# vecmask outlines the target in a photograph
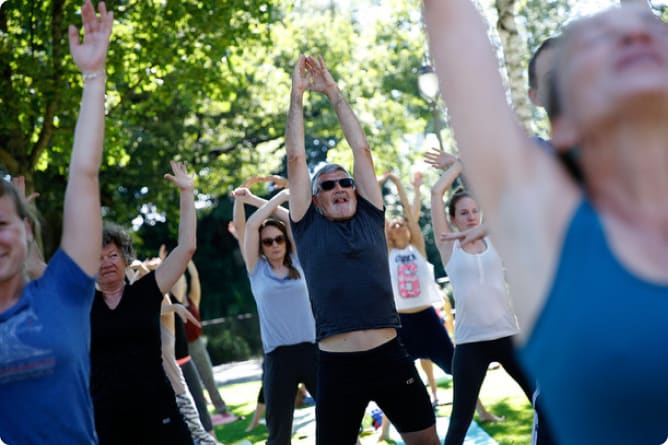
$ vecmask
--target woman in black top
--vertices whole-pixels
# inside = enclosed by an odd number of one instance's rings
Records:
[[[173,175],[164,175],[180,190],[180,217],[178,245],[156,269],[130,285],[125,282],[125,272],[134,255],[129,235],[117,226],[108,225],[103,231],[101,266],[98,275],[98,288],[91,312],[91,391],[94,405],[96,427],[100,444],[193,444],[190,435],[176,407],[175,396],[162,368],[160,332],[160,314],[163,295],[168,292],[184,271],[196,248],[196,217],[194,203],[194,184],[192,176],[188,175],[184,165],[172,162]]]

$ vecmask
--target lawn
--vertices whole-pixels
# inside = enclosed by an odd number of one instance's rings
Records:
[[[523,445],[530,444],[533,410],[520,388],[502,369],[502,368],[488,371],[480,396],[487,409],[497,415],[505,416],[505,421],[497,423],[484,423],[480,426],[500,445]],[[267,429],[262,425],[249,433],[245,432],[255,409],[255,404],[260,382],[249,382],[221,387],[227,403],[235,413],[245,416],[244,420],[215,428],[218,439],[226,445],[231,445],[245,439],[254,445],[264,444],[267,436]],[[441,402],[452,401],[452,387],[450,377],[444,377],[438,380],[439,390],[438,396]],[[377,433],[368,433],[361,437],[362,444],[394,444],[394,442],[377,442]],[[292,445],[311,445],[315,443],[314,437],[301,437],[297,435],[293,438]],[[437,416],[449,416],[452,405],[445,403],[439,406]]]

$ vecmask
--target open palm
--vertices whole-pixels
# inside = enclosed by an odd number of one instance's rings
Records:
[[[94,8],[90,0],[87,0],[82,7],[81,12],[84,35],[83,42],[80,42],[79,33],[78,29],[71,24],[69,28],[69,42],[71,55],[82,73],[96,73],[104,71],[106,56],[113,23],[113,12],[107,12],[104,1],[99,3],[99,17],[97,16]]]

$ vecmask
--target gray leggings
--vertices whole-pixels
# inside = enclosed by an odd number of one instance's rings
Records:
[[[195,340],[188,343],[188,349],[197,369],[200,378],[209,395],[209,398],[219,414],[223,414],[227,412],[227,407],[223,399],[220,394],[214,378],[211,360],[202,337],[200,337]]]

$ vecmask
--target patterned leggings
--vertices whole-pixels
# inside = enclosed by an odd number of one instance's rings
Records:
[[[176,395],[176,402],[179,410],[190,432],[193,441],[200,445],[218,445],[218,443],[204,428],[199,418],[199,415],[191,395],[188,391],[184,393]]]

